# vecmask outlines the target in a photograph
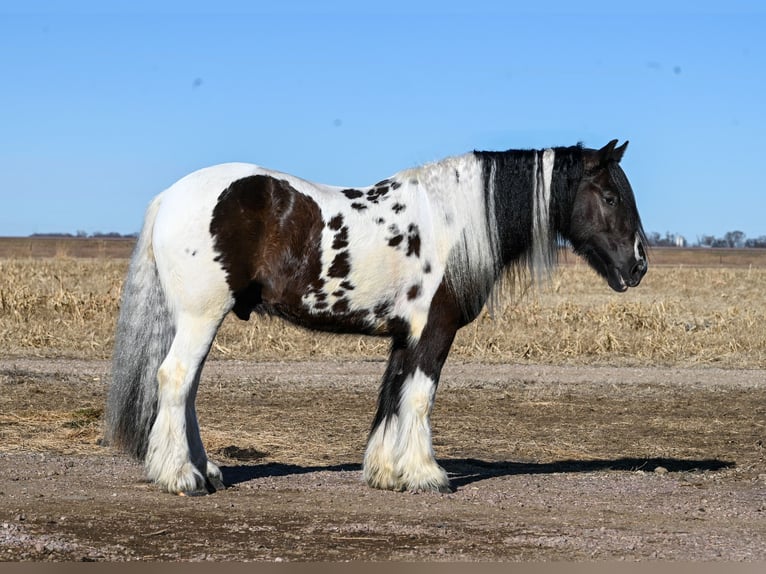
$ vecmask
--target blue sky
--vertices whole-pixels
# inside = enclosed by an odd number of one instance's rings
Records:
[[[597,148],[614,138],[631,140],[623,165],[633,185],[647,231],[681,233],[694,242],[699,235],[741,230],[751,237],[766,235],[766,185],[763,180],[766,125],[766,7],[757,1],[671,3],[667,1],[617,2],[388,1],[171,2],[5,1],[0,12],[0,235],[27,235],[38,232],[135,232],[151,197],[191,170],[223,161],[248,161],[329,184],[368,185],[404,168],[476,149],[532,148],[583,143]]]

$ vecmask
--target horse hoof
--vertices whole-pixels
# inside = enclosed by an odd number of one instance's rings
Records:
[[[449,494],[455,492],[455,489],[452,488],[450,484],[440,484],[436,485],[431,485],[424,487],[418,487],[414,489],[410,489],[409,492],[420,493],[430,493]]]
[[[199,497],[207,495],[211,493],[205,488],[199,488],[194,490],[189,490],[178,492],[178,496],[185,497]]]
[[[222,479],[216,476],[208,476],[206,479],[206,487],[209,494],[219,491],[223,491],[227,488]]]
[[[182,491],[178,493],[179,496],[190,497],[197,497],[209,495],[219,491],[225,490],[227,487],[219,477],[206,477],[205,485],[194,489]]]

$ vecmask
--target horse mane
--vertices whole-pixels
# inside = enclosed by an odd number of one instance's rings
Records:
[[[481,197],[481,205],[465,206],[465,209],[482,211],[483,225],[466,227],[449,257],[446,272],[447,283],[461,305],[464,316],[472,318],[478,315],[486,303],[491,313],[502,296],[539,284],[548,279],[557,262],[559,247],[562,241],[560,232],[567,229],[577,185],[583,174],[583,147],[578,146],[540,150],[474,151],[471,157],[479,164]]]

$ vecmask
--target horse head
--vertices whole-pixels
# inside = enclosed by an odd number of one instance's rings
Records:
[[[628,142],[616,148],[617,140],[613,140],[599,150],[583,149],[583,175],[576,192],[569,222],[568,237],[576,253],[584,257],[591,267],[607,280],[610,287],[619,293],[638,285],[647,271],[646,240],[632,189],[619,163],[626,149]]]

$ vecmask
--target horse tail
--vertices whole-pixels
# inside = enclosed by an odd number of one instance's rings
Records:
[[[156,418],[158,399],[157,371],[169,350],[175,333],[175,328],[159,276],[154,253],[152,238],[156,216],[161,202],[161,196],[156,196],[147,209],[142,229],[133,252],[122,294],[119,317],[116,328],[112,367],[112,380],[106,404],[106,422],[105,443],[119,447],[141,461],[145,458],[150,432]]]

